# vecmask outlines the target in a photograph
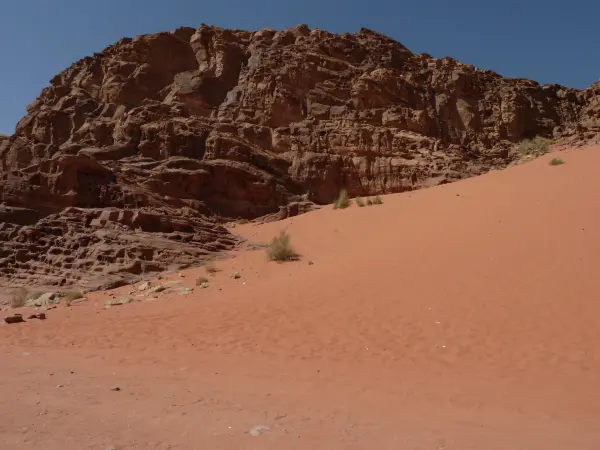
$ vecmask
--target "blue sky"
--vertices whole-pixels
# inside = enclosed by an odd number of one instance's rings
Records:
[[[101,50],[121,37],[168,30],[181,26],[198,27],[201,23],[241,29],[282,28],[303,23],[333,32],[356,32],[362,26],[381,32],[397,40],[415,52],[427,52],[437,57],[450,56],[475,66],[494,70],[505,76],[532,78],[543,83],[559,83],[583,89],[600,77],[600,59],[598,55],[600,39],[600,2],[596,0],[487,0],[338,0],[168,0],[4,0],[0,15],[0,132],[11,134],[17,121],[24,115],[26,106],[35,99],[53,76],[80,58]]]

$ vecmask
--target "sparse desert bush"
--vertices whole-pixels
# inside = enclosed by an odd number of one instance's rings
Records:
[[[379,195],[378,195],[374,198],[373,203],[373,204],[378,205],[384,204],[383,203],[383,201]]]
[[[11,298],[10,305],[13,308],[17,308],[22,307],[26,304],[28,293],[28,292],[25,288],[21,287],[14,291]]]
[[[372,206],[373,204],[373,202],[371,198],[368,198],[366,203],[367,203],[368,206]]]
[[[268,246],[267,251],[268,260],[281,262],[286,261],[292,261],[298,259],[298,255],[295,251],[291,245],[290,240],[290,236],[285,231],[281,231],[279,235],[273,238]]]
[[[204,267],[207,273],[212,274],[218,272],[218,269],[215,262],[214,258],[210,258],[202,264],[202,267]]]
[[[363,207],[365,206],[365,202],[364,201],[361,197],[357,197],[355,200],[356,203],[358,207]]]
[[[535,156],[539,156],[544,154],[548,152],[551,140],[544,137],[538,136],[532,139],[526,139],[520,142],[518,149],[519,153],[524,156],[530,155]]]
[[[343,188],[340,192],[338,197],[334,203],[334,209],[344,209],[350,206],[350,200],[347,191]]]
[[[37,300],[43,293],[44,292],[36,291],[30,291],[32,292],[28,292],[26,297],[28,301],[29,300]]]
[[[549,165],[554,166],[565,164],[564,160],[556,158],[553,158],[549,163]]]
[[[200,286],[204,283],[208,283],[209,281],[209,279],[205,277],[199,277],[196,281],[196,286]]]
[[[61,300],[66,306],[70,306],[74,300],[80,299],[84,297],[83,293],[79,291],[67,291],[61,296]]]

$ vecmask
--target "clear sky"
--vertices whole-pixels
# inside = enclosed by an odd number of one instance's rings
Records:
[[[202,23],[224,27],[254,30],[266,27],[278,29],[303,23],[333,32],[357,32],[362,25],[381,32],[397,40],[414,52],[426,52],[436,57],[449,56],[478,67],[494,70],[505,76],[532,78],[542,83],[558,83],[578,88],[585,88],[600,77],[600,25],[600,1],[594,0],[332,0],[3,0],[0,14],[0,132],[11,134],[17,121],[25,114],[25,107],[35,99],[53,76],[77,60],[103,48],[123,37],[168,30],[181,26],[197,27]]]

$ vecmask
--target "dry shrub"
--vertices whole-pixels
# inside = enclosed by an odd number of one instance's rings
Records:
[[[342,189],[338,197],[334,203],[334,209],[344,209],[350,206],[350,200],[347,191],[344,189]]]
[[[209,281],[209,279],[205,277],[199,277],[196,281],[196,286],[200,286],[204,283],[208,283]]]
[[[17,308],[25,306],[25,305],[27,301],[28,292],[26,288],[21,287],[14,291],[11,298],[10,305],[13,308]]]
[[[211,258],[205,261],[201,266],[205,269],[207,273],[211,274],[215,274],[218,270],[214,257],[211,257]]]
[[[383,203],[383,201],[379,195],[377,195],[373,201],[373,204],[378,205],[384,204]]]
[[[290,237],[285,231],[281,231],[280,234],[272,239],[267,249],[268,259],[272,261],[280,261],[278,262],[298,260],[299,255],[295,251],[291,245],[290,241]]]
[[[519,153],[524,156],[530,155],[535,156],[539,156],[544,154],[548,152],[551,140],[541,136],[537,136],[532,139],[526,139],[520,142],[518,149]]]
[[[67,291],[61,296],[61,300],[66,306],[70,306],[74,300],[80,299],[84,297],[83,293],[79,291]]]
[[[358,207],[363,207],[365,206],[365,202],[364,201],[361,197],[357,197],[355,200],[356,203]]]
[[[565,164],[564,160],[556,158],[553,158],[549,163],[549,165],[554,166]]]

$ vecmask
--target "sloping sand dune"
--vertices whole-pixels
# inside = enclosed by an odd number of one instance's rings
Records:
[[[108,293],[96,293],[80,305],[48,311],[47,321],[0,326],[0,448],[5,449],[206,449],[600,449],[600,148],[561,152],[565,165],[549,166],[551,155],[500,172],[418,192],[383,197],[384,205],[336,210],[328,208],[281,222],[235,227],[236,232],[259,244],[286,228],[302,260],[284,264],[268,263],[263,251],[240,251],[217,263],[220,271],[210,278],[209,289],[196,289],[192,295],[160,294],[159,299],[104,309]],[[170,277],[193,287],[204,269],[192,269]],[[256,425],[270,427],[262,435],[248,432]],[[130,293],[132,287],[117,289],[116,296]]]

